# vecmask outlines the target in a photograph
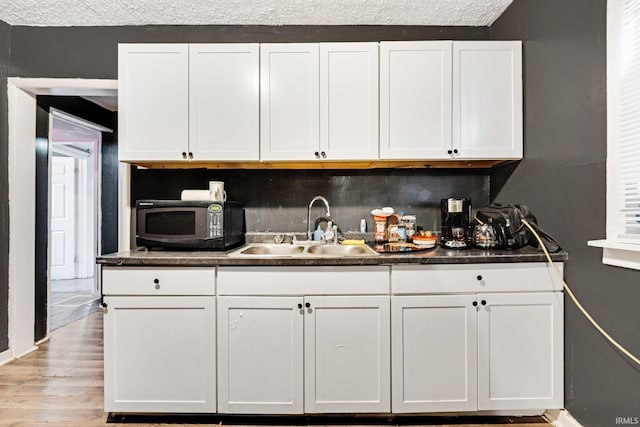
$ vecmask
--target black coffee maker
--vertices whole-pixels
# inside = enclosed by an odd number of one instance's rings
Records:
[[[472,242],[472,233],[471,227],[472,223],[471,208],[471,198],[449,198],[447,199],[441,199],[441,245],[446,248],[457,249],[462,249],[470,247]]]

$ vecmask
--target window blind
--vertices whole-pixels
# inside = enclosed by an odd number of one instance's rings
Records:
[[[624,0],[620,72],[620,116],[619,120],[620,138],[618,145],[619,165],[619,178],[621,202],[621,216],[624,227],[624,234],[618,237],[630,239],[635,243],[640,243],[640,0]]]

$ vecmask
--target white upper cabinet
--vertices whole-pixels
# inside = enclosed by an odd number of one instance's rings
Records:
[[[328,160],[374,160],[378,158],[378,43],[322,43],[320,47],[320,158]]]
[[[119,49],[119,114],[120,126],[119,157],[120,161],[208,161],[259,160],[259,44],[120,44]]]
[[[522,72],[522,43],[518,41],[466,41],[453,43],[453,143],[454,157],[464,159],[515,159],[522,158],[523,151]]]
[[[183,152],[188,152],[189,104],[188,94],[189,82],[188,57],[188,44],[119,44],[118,83],[119,108],[119,159],[123,161],[154,160],[181,160]]]
[[[261,159],[266,161],[357,160],[374,160],[378,158],[378,43],[323,43],[319,44],[261,44]]]
[[[461,160],[506,160],[523,158],[522,79],[522,43],[518,41],[412,41],[369,43],[194,44],[119,44],[119,159],[132,162],[175,161],[284,161]]]
[[[522,158],[522,45],[520,41],[422,41],[418,42],[381,42],[380,83],[380,159],[458,159],[463,160],[486,159],[497,160]]]
[[[313,160],[319,149],[319,44],[261,44],[261,51],[261,145],[261,160]]]
[[[189,59],[189,146],[195,160],[259,160],[259,44],[191,44]]]
[[[380,159],[430,159],[451,158],[447,153],[451,146],[451,41],[419,41],[415,42],[380,42]]]

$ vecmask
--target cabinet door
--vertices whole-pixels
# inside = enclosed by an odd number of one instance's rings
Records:
[[[476,299],[475,295],[442,295],[438,296],[412,296],[392,297],[392,413],[425,412],[475,411],[477,406],[477,309],[472,305]]]
[[[119,44],[118,64],[119,156],[120,161],[155,160],[183,160],[182,152],[187,153],[189,100],[188,44]]]
[[[260,88],[261,98],[261,160],[315,160],[319,147],[319,44],[293,44],[261,44],[261,84]]]
[[[307,297],[304,302],[310,306],[305,309],[305,413],[325,413],[390,412],[390,342],[389,296],[343,297]]]
[[[478,296],[480,302],[478,315],[479,347],[478,410],[527,409],[550,409],[563,408],[563,293],[549,292],[547,293],[528,293],[482,294]]]
[[[236,160],[259,160],[259,44],[248,44],[234,43],[232,44],[190,44],[189,60],[190,64],[189,95],[190,110],[189,123],[189,146],[195,161]]]
[[[107,308],[104,318],[104,367],[105,411],[110,412],[216,412],[215,309],[214,297],[154,297],[104,297]]]
[[[218,297],[218,368],[219,412],[223,413],[278,414],[303,413],[303,312],[297,306],[302,303],[302,298],[286,297]]]
[[[522,159],[522,57],[520,41],[492,41],[486,42],[472,41],[470,42],[453,42],[453,148],[458,151],[456,157],[464,159]]]
[[[451,41],[423,41],[419,42],[380,42],[380,159],[450,159],[448,152],[451,148]]]
[[[320,138],[321,160],[378,160],[378,43],[321,43],[320,48]]]

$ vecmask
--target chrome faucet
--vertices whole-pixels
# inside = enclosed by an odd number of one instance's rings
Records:
[[[311,229],[311,209],[314,203],[319,200],[323,202],[326,208],[326,216],[330,218],[330,208],[327,199],[322,196],[318,195],[313,198],[309,204],[308,208],[307,229],[307,240],[312,240],[312,235],[313,231]]]

